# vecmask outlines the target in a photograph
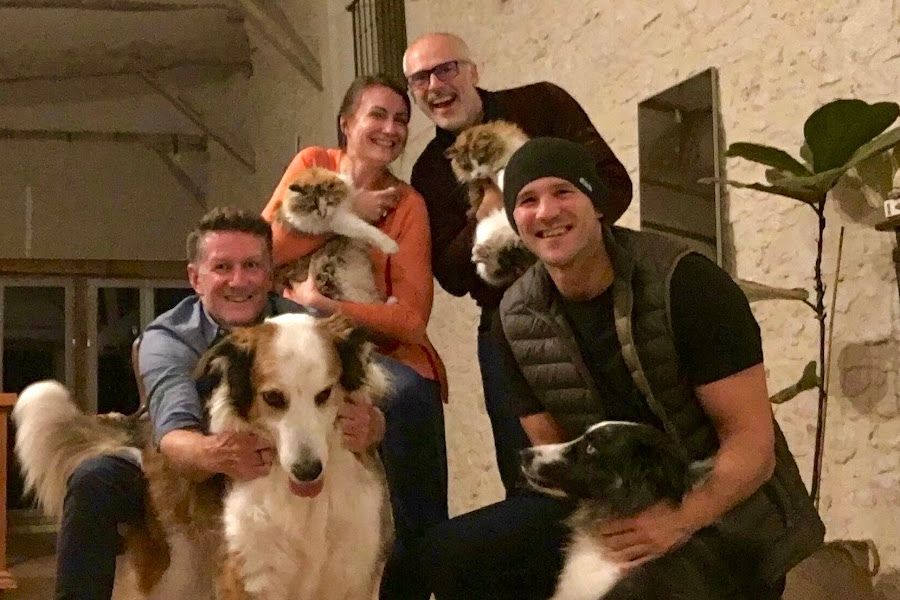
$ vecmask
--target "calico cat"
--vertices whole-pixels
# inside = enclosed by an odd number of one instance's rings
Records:
[[[517,125],[507,121],[497,120],[471,127],[460,133],[452,146],[445,151],[445,156],[450,159],[451,168],[458,181],[468,186],[470,206],[468,216],[473,215],[479,207],[482,196],[481,182],[488,180],[502,188],[500,172],[504,169],[509,159],[529,138]]]
[[[503,170],[514,152],[528,140],[528,136],[516,125],[506,121],[498,120],[474,126],[461,132],[454,143],[444,154],[450,159],[451,167],[458,181],[467,185],[469,193],[469,209],[466,216],[474,216],[481,203],[483,195],[483,182],[490,181],[502,190],[502,178]],[[535,258],[525,247],[509,223],[504,210],[500,208],[483,217],[476,227],[472,252],[472,260],[476,265],[476,271],[482,279],[493,286],[504,287],[512,283],[534,262]]]
[[[396,253],[399,249],[395,241],[379,229],[356,215],[351,208],[351,187],[340,175],[326,169],[312,167],[301,172],[289,188],[284,201],[278,208],[276,219],[285,226],[301,234],[335,234],[323,247],[291,264],[281,266],[276,271],[276,281],[283,285],[303,281],[310,274],[314,277],[318,290],[324,295],[336,300],[369,303],[384,302],[384,298],[375,284],[367,245],[373,245],[386,254]]]

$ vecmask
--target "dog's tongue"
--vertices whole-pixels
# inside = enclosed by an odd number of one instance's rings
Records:
[[[301,497],[315,497],[323,490],[324,479],[322,476],[311,482],[298,482],[292,479],[289,480],[290,491],[294,494]]]

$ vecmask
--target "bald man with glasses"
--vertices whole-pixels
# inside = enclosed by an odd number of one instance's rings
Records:
[[[500,352],[489,334],[492,319],[504,290],[489,285],[479,278],[471,261],[475,218],[467,215],[469,205],[466,190],[456,181],[444,152],[464,129],[476,124],[502,119],[516,123],[531,137],[549,136],[567,139],[585,145],[596,160],[596,168],[610,190],[609,224],[613,223],[627,208],[632,196],[631,182],[626,170],[594,127],[584,110],[565,90],[546,81],[506,90],[487,91],[477,87],[479,74],[466,43],[456,35],[445,33],[427,33],[412,42],[403,56],[403,67],[409,88],[418,107],[436,126],[435,136],[415,162],[410,183],[424,197],[428,209],[432,240],[432,262],[434,275],[445,290],[456,296],[470,295],[482,310],[478,333],[478,355],[487,412],[491,421],[500,475],[508,494],[514,489],[519,470],[518,450],[528,445],[526,436],[506,399],[500,367]],[[502,200],[497,190],[487,189],[482,207],[502,207]]]

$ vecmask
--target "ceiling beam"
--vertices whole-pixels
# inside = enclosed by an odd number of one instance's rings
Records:
[[[200,207],[205,211],[207,210],[206,193],[204,189],[194,181],[181,165],[174,160],[169,152],[158,147],[148,146],[150,150],[157,154],[164,164],[179,183],[193,198]]]
[[[207,148],[207,140],[205,136],[179,133],[153,133],[91,130],[58,130],[36,129],[0,129],[0,140],[33,140],[79,142],[102,142],[139,143],[151,148],[168,152],[179,151],[194,151],[205,152]]]
[[[141,69],[139,74],[144,81],[159,94],[167,100],[181,113],[237,160],[245,166],[251,173],[255,173],[255,154],[253,148],[248,142],[235,138],[221,128],[215,127],[205,121],[202,113],[186,100],[181,97],[176,89],[162,82],[156,75],[147,70]]]
[[[230,11],[236,17],[240,16],[233,3],[229,2],[178,2],[127,0],[0,0],[0,8],[53,9],[72,9],[118,11],[125,12],[154,11],[176,11],[206,9]]]
[[[20,83],[34,81],[64,81],[72,79],[95,77],[105,77],[123,75],[139,75],[142,69],[132,65],[133,60],[110,56],[109,65],[102,62],[74,61],[68,64],[48,64],[43,66],[32,64],[28,73],[14,76],[0,77],[0,83]],[[157,72],[180,69],[195,69],[202,70],[205,76],[223,80],[235,73],[242,73],[248,76],[252,73],[252,63],[248,61],[231,61],[197,60],[172,61],[162,58],[155,60],[151,57],[142,56],[142,61],[149,69]]]
[[[261,35],[299,71],[318,90],[323,91],[322,68],[316,56],[295,31],[284,13],[269,0],[237,0],[243,9],[245,16],[259,31]]]

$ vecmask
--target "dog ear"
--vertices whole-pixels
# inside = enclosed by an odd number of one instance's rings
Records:
[[[195,377],[198,394],[207,408],[209,399],[217,389],[227,384],[227,393],[236,412],[243,418],[247,418],[254,394],[252,379],[252,368],[255,356],[254,336],[248,335],[248,330],[237,329],[212,346],[201,358],[195,370]]]
[[[346,390],[351,392],[359,389],[367,383],[368,367],[371,361],[371,345],[367,340],[365,334],[362,329],[354,328],[351,321],[343,315],[336,314],[321,321],[321,325],[327,334],[334,342],[342,367],[340,379],[341,386]]]

